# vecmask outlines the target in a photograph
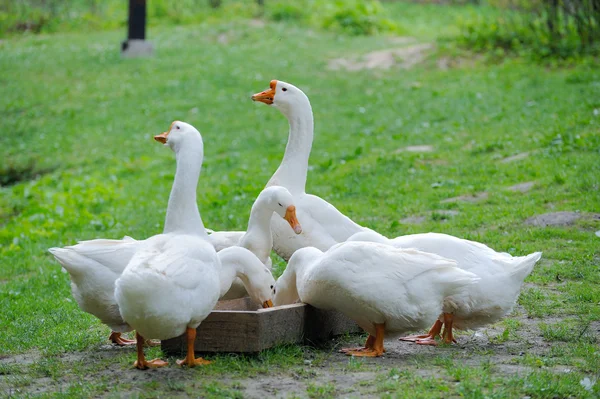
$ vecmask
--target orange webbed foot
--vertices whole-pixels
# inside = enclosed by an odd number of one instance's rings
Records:
[[[435,338],[428,334],[425,334],[421,335],[412,335],[398,338],[398,340],[403,341],[412,342],[416,342],[420,340],[427,339],[431,339]]]
[[[412,335],[404,337],[399,338],[399,340],[404,341],[413,342],[423,344],[431,345],[435,345],[435,338],[440,335],[443,324],[440,320],[436,320],[436,321],[430,329],[427,334],[421,335]],[[420,342],[424,341],[428,343]],[[434,343],[431,343],[432,340]]]
[[[109,335],[109,340],[113,343],[120,346],[126,346],[135,345],[137,341],[135,340],[131,340],[123,337],[121,332],[113,332]]]
[[[422,339],[419,339],[415,341],[414,342],[419,345],[426,345],[437,346],[438,344],[438,343],[434,338],[430,337]]]
[[[379,351],[374,349],[370,349],[364,348],[365,349],[354,351],[355,350],[350,350],[344,353],[347,355],[359,357],[379,357],[383,355],[383,351]]]
[[[196,358],[191,360],[185,359],[179,360],[178,359],[176,363],[180,366],[185,366],[192,367],[211,364],[212,362],[208,360],[204,359],[200,357],[201,358]]]
[[[134,367],[139,369],[141,370],[145,370],[151,368],[159,368],[164,367],[168,365],[168,362],[162,360],[157,358],[149,361],[140,361],[136,360],[134,363]]]
[[[350,348],[342,348],[338,351],[341,353],[347,353],[352,351],[353,352],[363,351],[367,349],[366,347],[354,347]]]

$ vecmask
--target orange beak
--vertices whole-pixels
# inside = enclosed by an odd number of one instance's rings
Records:
[[[264,302],[263,301],[262,307],[265,308],[269,308],[273,307],[273,305],[272,300],[268,300]]]
[[[302,232],[302,228],[296,217],[296,209],[294,205],[290,205],[287,209],[284,218],[290,225],[296,234],[300,234]]]
[[[167,140],[167,137],[172,129],[173,125],[175,122],[176,121],[172,122],[170,127],[169,130],[158,135],[154,136],[154,139],[159,142],[163,144],[166,144]]]
[[[269,105],[273,104],[274,98],[275,96],[277,80],[272,80],[270,83],[270,89],[261,92],[253,95],[251,98],[254,101],[259,101]]]
[[[166,144],[167,140],[167,135],[168,137],[169,132],[165,132],[158,135],[155,135],[154,138],[157,141],[161,143]]]

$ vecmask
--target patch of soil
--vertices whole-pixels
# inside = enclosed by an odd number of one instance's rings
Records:
[[[428,211],[427,216],[423,215],[415,216],[410,216],[399,220],[399,223],[404,224],[422,224],[429,220],[433,214],[438,215],[445,216],[440,218],[442,222],[449,218],[449,217],[453,217],[458,215],[461,213],[457,210],[436,210],[434,211]]]
[[[499,161],[502,163],[508,163],[528,158],[530,154],[529,152],[524,152],[515,155],[504,158]]]
[[[422,153],[425,152],[432,152],[434,151],[434,147],[430,145],[415,145],[411,146],[408,146],[400,148],[395,151],[395,153],[408,152]]]
[[[524,193],[529,191],[534,187],[535,183],[536,182],[530,181],[532,182],[528,182],[520,183],[506,188],[508,189],[508,190],[516,192],[520,192]]]
[[[535,369],[524,364],[519,360],[526,355],[548,356],[553,344],[543,339],[538,323],[543,322],[551,324],[562,320],[558,318],[533,319],[526,316],[524,309],[518,305],[512,317],[520,322],[520,326],[510,332],[508,338],[504,335],[505,325],[498,323],[476,332],[457,332],[458,345],[443,347],[422,346],[393,339],[385,339],[386,354],[380,358],[356,359],[351,365],[349,357],[338,352],[342,347],[363,345],[365,337],[361,336],[331,340],[327,347],[322,350],[323,360],[317,360],[308,355],[303,366],[271,370],[265,374],[242,376],[224,373],[218,376],[200,375],[194,371],[172,366],[160,369],[141,371],[132,368],[131,363],[123,364],[119,355],[125,351],[131,353],[131,362],[135,355],[135,348],[122,348],[106,345],[90,352],[70,353],[59,357],[66,369],[106,363],[106,367],[94,367],[83,373],[68,373],[58,379],[32,375],[27,375],[28,382],[17,387],[11,384],[11,375],[0,375],[0,392],[24,395],[64,391],[68,386],[88,382],[110,381],[110,385],[119,385],[119,395],[125,397],[138,393],[150,383],[163,388],[168,397],[185,397],[190,392],[176,387],[181,386],[194,389],[213,381],[242,391],[244,397],[251,398],[305,396],[310,385],[323,386],[328,384],[336,388],[330,395],[336,397],[380,397],[382,393],[378,389],[377,378],[390,378],[391,369],[405,370],[417,376],[445,378],[444,366],[439,363],[439,359],[453,359],[456,364],[475,367],[492,364],[494,374],[511,376],[528,374]],[[0,359],[0,364],[19,363],[25,370],[41,360],[40,353],[29,353]],[[593,322],[588,330],[600,338],[600,322]],[[546,369],[552,372],[563,372],[567,366],[555,365]]]
[[[404,224],[421,224],[425,223],[428,219],[428,217],[426,216],[410,216],[399,220],[399,223]]]
[[[487,192],[482,192],[472,195],[466,195],[449,198],[441,201],[439,202],[444,203],[451,203],[460,201],[463,202],[467,202],[474,203],[482,201],[487,199],[489,196]]]
[[[266,24],[264,20],[258,19],[252,19],[248,22],[249,26],[257,28],[263,28]]]
[[[483,58],[482,56],[478,55],[474,55],[469,58],[452,56],[454,57],[441,57],[436,60],[436,64],[439,69],[443,70],[447,70],[453,68],[459,68],[473,66],[479,60]]]
[[[600,213],[586,213],[562,211],[560,212],[554,212],[538,215],[528,218],[525,222],[525,224],[539,227],[556,226],[570,226],[580,219],[595,220],[600,221]]]
[[[366,54],[361,57],[341,58],[337,58],[329,61],[328,65],[328,69],[333,70],[342,70],[353,71],[379,69],[389,69],[393,67],[399,67],[404,69],[408,69],[422,62],[433,47],[432,44],[426,43],[424,44],[417,44],[406,47],[374,51]]]
[[[222,33],[218,35],[216,40],[218,44],[223,44],[225,45],[229,43],[229,38],[227,34],[226,33]]]
[[[417,40],[416,38],[407,36],[393,36],[388,39],[388,42],[392,44],[400,45],[404,45],[411,44],[415,43]]]

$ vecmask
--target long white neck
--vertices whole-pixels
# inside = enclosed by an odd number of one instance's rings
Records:
[[[312,109],[307,97],[306,101],[284,112],[288,120],[290,126],[288,140],[283,159],[279,167],[267,184],[267,187],[273,185],[279,185],[285,187],[294,195],[305,192],[308,166],[308,161],[312,145],[314,128]]]
[[[236,277],[241,279],[247,291],[252,295],[252,292],[248,276],[254,273],[264,272],[265,266],[250,252],[245,248],[233,246],[222,250],[217,253],[221,263],[220,275],[220,295],[221,297],[227,293]]]
[[[203,160],[203,154],[202,141],[186,143],[185,147],[182,145],[176,153],[176,159],[177,165],[175,177],[169,199],[164,228],[163,233],[171,233],[175,232],[189,234],[193,234],[208,237],[198,209],[196,199],[196,190]]]
[[[298,250],[292,255],[284,272],[277,282],[274,303],[277,306],[293,303],[300,299],[307,302],[310,298],[300,298],[298,284],[302,285],[307,279],[308,274],[316,264],[319,258],[323,256],[323,252],[314,247],[305,247]]]
[[[293,265],[288,264],[284,272],[277,281],[276,286],[276,292],[273,299],[274,306],[278,306],[292,304],[299,300],[299,295],[297,287],[297,276],[295,268]]]
[[[246,232],[240,241],[238,245],[249,250],[264,264],[266,264],[273,246],[273,240],[270,225],[271,217],[273,214],[272,208],[266,207],[263,199],[258,199],[252,207]]]

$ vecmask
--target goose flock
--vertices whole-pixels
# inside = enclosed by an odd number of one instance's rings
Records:
[[[278,306],[302,301],[317,308],[339,310],[370,334],[363,347],[341,349],[347,355],[377,357],[384,353],[384,338],[429,329],[426,334],[402,336],[402,340],[424,345],[435,345],[439,342],[454,343],[453,329],[476,329],[499,320],[514,307],[524,280],[541,257],[541,252],[519,257],[497,252],[483,244],[444,234],[432,233],[407,235],[390,239],[353,221],[324,199],[305,192],[308,162],[313,140],[313,115],[308,97],[298,88],[287,82],[272,80],[268,89],[252,96],[252,100],[264,103],[281,111],[289,122],[289,136],[282,162],[253,204],[246,231],[213,231],[205,228],[197,206],[196,191],[203,160],[203,140],[198,130],[186,122],[174,121],[167,131],[153,138],[175,152],[176,172],[168,203],[163,232],[141,241],[127,236],[122,239],[95,239],[62,248],[49,248],[50,252],[70,275],[73,296],[82,310],[95,316],[112,329],[109,339],[116,345],[137,345],[136,368],[145,369],[167,366],[162,359],[146,360],[143,347],[154,339],[163,340],[187,334],[187,356],[177,364],[192,367],[210,362],[194,355],[195,330],[213,309],[219,299],[232,299],[247,296],[264,307]],[[289,263],[277,282],[271,272],[271,250]],[[121,334],[134,330],[136,340],[127,339]]]

